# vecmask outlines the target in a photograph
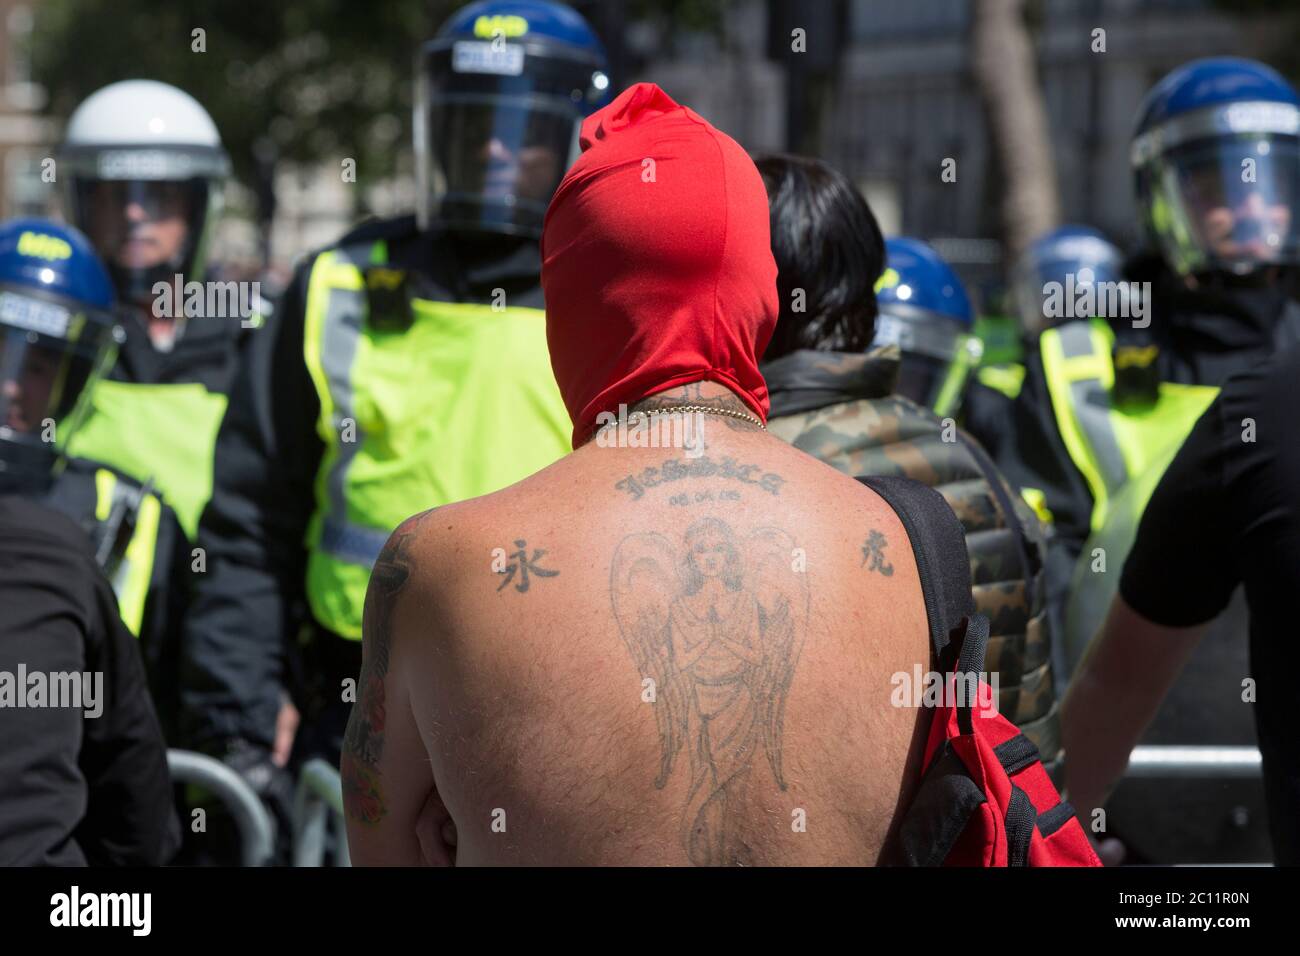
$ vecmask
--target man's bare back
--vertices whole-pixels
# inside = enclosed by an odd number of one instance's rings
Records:
[[[892,508],[867,488],[746,423],[705,414],[702,449],[601,447],[595,440],[543,471],[501,492],[417,515],[396,530],[374,570],[366,607],[365,665],[342,759],[352,857],[359,863],[726,865],[873,864],[916,781],[928,712],[891,706],[892,675],[930,664],[926,614],[910,543]],[[719,385],[699,383],[657,394],[650,404],[706,403],[740,410],[746,407]]]

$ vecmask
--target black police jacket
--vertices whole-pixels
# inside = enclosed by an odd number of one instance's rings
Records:
[[[172,858],[180,842],[162,734],[146,687],[144,670],[135,639],[120,621],[112,589],[98,569],[86,534],[68,519],[27,497],[0,495],[0,715],[0,865],[162,865]],[[71,682],[51,680],[52,675],[90,674],[90,691],[73,707]],[[45,706],[30,706],[40,701],[40,683],[45,683]]]
[[[358,676],[361,642],[342,639],[316,625],[305,608],[305,532],[315,507],[314,484],[325,448],[317,429],[320,405],[303,352],[307,282],[318,252],[305,256],[271,317],[253,333],[217,439],[212,496],[201,520],[198,543],[206,555],[207,573],[195,576],[195,591],[182,634],[182,725],[186,739],[198,749],[221,753],[235,740],[269,749],[284,693],[289,688],[311,722],[313,706],[340,706],[341,680]],[[513,305],[541,308],[540,257],[537,242],[419,232],[412,216],[364,222],[331,248],[362,241],[386,241],[389,268],[404,271],[420,297],[437,301],[491,302],[494,289],[503,288]]]

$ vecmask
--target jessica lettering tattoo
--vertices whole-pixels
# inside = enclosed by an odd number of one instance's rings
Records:
[[[704,456],[699,458],[671,459],[659,467],[649,467],[634,475],[629,475],[615,483],[615,488],[629,492],[633,500],[638,500],[644,495],[647,489],[688,478],[720,477],[756,486],[774,496],[778,496],[786,480],[773,472],[762,472],[760,466],[753,464],[740,465],[731,457],[724,457],[718,461]]]

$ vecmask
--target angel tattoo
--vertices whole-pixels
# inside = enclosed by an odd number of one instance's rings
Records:
[[[784,531],[763,527],[740,541],[725,522],[711,517],[696,522],[685,532],[685,554],[659,533],[633,533],[622,541],[612,561],[611,592],[614,613],[624,640],[642,676],[654,679],[656,719],[663,749],[655,787],[665,787],[684,746],[688,758],[689,794],[682,821],[682,837],[690,860],[699,866],[747,862],[745,846],[728,836],[728,804],[740,802],[760,741],[777,788],[787,790],[782,768],[782,730],[784,710],[807,623],[809,598],[806,574],[793,569],[794,539]]]

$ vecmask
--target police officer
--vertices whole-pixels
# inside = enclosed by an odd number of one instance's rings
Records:
[[[1141,108],[1132,150],[1138,201],[1149,240],[1159,256],[1135,259],[1125,272],[1137,290],[1062,300],[1070,313],[1042,333],[1014,414],[1013,441],[1005,442],[998,458],[1014,481],[1043,490],[1064,552],[1059,562],[1067,583],[1087,537],[1107,528],[1108,559],[1121,562],[1147,494],[1225,377],[1257,363],[1280,347],[1300,339],[1300,312],[1290,295],[1300,252],[1293,212],[1300,161],[1296,93],[1275,71],[1252,61],[1226,58],[1197,61],[1176,69],[1154,87]],[[1070,629],[1075,656],[1099,623],[1093,619]],[[1107,596],[1091,605],[1105,608]]]
[[[1129,290],[1124,282],[1122,253],[1097,230],[1081,225],[1064,225],[1041,235],[1030,244],[1014,267],[1012,280],[1016,309],[1026,336],[1035,341],[1044,329],[1070,317],[1065,303],[1078,301],[1091,287],[1095,299],[1096,290],[1115,286],[1126,296]]]
[[[33,676],[45,681],[48,695],[57,685],[77,691],[72,701],[46,698],[19,708],[10,697],[0,711],[0,865],[164,864],[179,845],[162,735],[151,703],[137,643],[120,618],[111,586],[100,569],[113,547],[97,549],[76,524],[41,501],[65,475],[55,441],[73,436],[85,417],[85,391],[111,363],[118,339],[110,280],[84,237],[71,228],[41,220],[17,220],[0,225],[0,608],[0,669],[9,685],[4,695],[30,694]]]
[[[140,638],[149,680],[164,727],[171,731],[176,711],[178,631],[186,576],[184,538],[174,511],[147,486],[107,465],[62,455],[55,470],[41,466],[36,471],[50,477],[41,490],[42,503],[70,517],[90,536],[95,557],[113,587],[122,621],[133,635]],[[76,264],[77,283],[69,285],[84,307],[122,319],[115,307],[112,284],[94,285],[94,280],[105,273],[85,237],[74,229],[37,218],[6,222],[3,230],[16,236],[14,249],[32,263],[43,263],[55,282]],[[51,418],[47,429],[49,439],[66,446],[84,425],[93,389],[79,386],[80,403],[74,428],[71,419]],[[21,308],[27,311],[39,309],[39,301],[14,291],[7,300],[10,310]],[[115,337],[103,354],[111,361],[124,335],[116,321],[110,329]],[[37,348],[29,355],[30,368],[41,368],[41,357],[53,354]],[[19,443],[9,446],[11,459],[23,445]],[[11,412],[22,406],[10,405]]]
[[[149,80],[128,80],[106,86],[83,101],[69,119],[58,159],[64,172],[68,218],[87,235],[110,271],[119,299],[132,315],[122,324],[127,336],[112,374],[93,390],[89,420],[68,449],[71,454],[111,465],[142,482],[150,482],[176,510],[188,535],[193,536],[210,490],[213,444],[250,322],[249,317],[207,315],[185,286],[210,280],[208,253],[230,164],[210,115],[190,96],[175,87]],[[220,302],[238,309],[237,296]]]
[[[1012,268],[1011,295],[1022,345],[1036,351],[1043,330],[1069,320],[1074,304],[1091,294],[1095,299],[1098,289],[1111,290],[1127,302],[1134,289],[1123,277],[1123,254],[1097,230],[1079,225],[1064,225],[1035,238]],[[980,364],[963,409],[964,426],[1000,461],[1004,455],[1004,444],[1016,439],[1007,427],[1025,378],[1024,348],[1015,360]],[[1041,489],[1026,486],[1020,491],[1046,521],[1052,518]]]
[[[886,267],[875,286],[879,309],[873,346],[897,345],[901,355],[896,391],[942,417],[953,415],[961,407],[971,373],[979,364],[982,343],[972,334],[975,316],[963,283],[948,263],[925,242],[904,236],[886,239]]]
[[[1300,586],[1300,444],[1295,441],[1294,414],[1300,406],[1300,347],[1292,347],[1255,368],[1232,377],[1195,427],[1160,481],[1142,517],[1138,536],[1123,568],[1120,589],[1101,633],[1073,678],[1063,713],[1071,797],[1080,813],[1088,817],[1123,771],[1131,751],[1205,631],[1205,626],[1223,611],[1240,583],[1248,594],[1250,667],[1248,684],[1241,670],[1224,671],[1203,687],[1207,700],[1248,698],[1258,737],[1274,863],[1289,866],[1300,865],[1300,743],[1292,727],[1300,696],[1290,675],[1295,596]],[[1212,541],[1223,559],[1208,559],[1206,541]]]
[[[1079,660],[1115,590],[1116,570],[1122,566],[1146,502],[1161,474],[1226,377],[1257,364],[1279,349],[1300,340],[1300,310],[1292,300],[1295,267],[1300,260],[1295,190],[1300,179],[1300,98],[1276,72],[1254,61],[1215,57],[1176,68],[1151,90],[1141,108],[1131,152],[1138,202],[1149,243],[1157,254],[1129,262],[1125,277],[1139,284],[1137,295],[1084,297],[1067,320],[1045,330],[1027,364],[1026,380],[998,459],[1013,481],[1043,490],[1057,530],[1049,560],[1050,601],[1062,614],[1070,660]],[[1245,668],[1233,627],[1205,642],[1182,685],[1196,698],[1197,674]],[[1216,742],[1251,739],[1247,715],[1203,712],[1197,726],[1217,725]],[[1155,840],[1156,826],[1132,827],[1149,842],[1148,855],[1168,859]],[[1180,740],[1187,728],[1155,728],[1167,740]],[[1221,829],[1221,819],[1198,822],[1201,831]],[[1192,820],[1194,807],[1163,818]]]
[[[873,346],[896,345],[901,352],[896,391],[944,419],[956,420],[993,456],[1005,438],[1010,405],[1023,382],[1024,366],[1014,362],[983,364],[984,343],[976,333],[977,319],[963,282],[954,269],[929,244],[915,238],[897,237],[886,240],[887,267],[876,283],[876,296],[880,309]],[[1041,522],[1051,522],[1041,492],[1022,487],[1019,491]]]
[[[978,444],[959,431],[952,420],[940,421],[929,408],[938,398],[955,407],[976,354],[969,346],[970,305],[959,278],[927,244],[910,239],[883,241],[867,202],[843,175],[818,160],[778,155],[755,160],[770,195],[772,241],[782,308],[761,368],[771,395],[768,431],[849,475],[897,475],[922,481],[944,494],[966,530],[976,608],[990,619],[990,642],[986,668],[999,675],[999,708],[1038,748],[1045,763],[1052,763],[1060,750],[1050,629],[1046,626],[1041,577],[1043,534],[1034,513],[1016,496]],[[803,309],[794,309],[794,290],[801,290]]]
[[[287,758],[295,712],[286,690],[306,716],[296,750],[337,760],[360,663],[363,602],[372,565],[393,528],[413,512],[499,489],[542,468],[568,451],[570,423],[548,363],[538,240],[547,203],[576,149],[578,123],[609,96],[602,46],[582,18],[563,4],[533,1],[475,3],[456,13],[420,51],[414,131],[420,190],[417,215],[366,223],[302,263],[272,319],[260,330],[218,438],[213,496],[199,532],[207,563],[184,634],[187,669],[186,710],[191,738],[258,780],[276,779]]]

